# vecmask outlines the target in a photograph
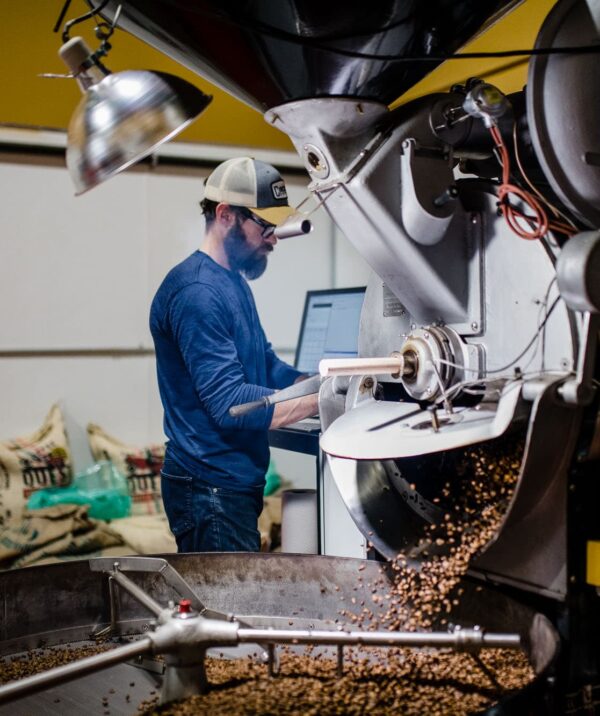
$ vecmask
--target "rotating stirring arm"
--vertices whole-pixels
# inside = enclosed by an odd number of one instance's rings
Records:
[[[182,599],[177,607],[162,609],[154,599],[120,572],[116,560],[100,558],[89,562],[94,571],[107,571],[121,587],[125,589],[159,618],[156,630],[140,640],[0,687],[0,703],[11,701],[145,654],[166,654],[167,669],[163,683],[161,703],[207,691],[208,685],[204,670],[204,660],[207,649],[214,646],[235,646],[239,644],[267,642],[269,646],[269,674],[274,675],[273,661],[276,655],[273,644],[307,644],[336,646],[338,650],[338,676],[343,675],[343,647],[357,645],[382,647],[445,648],[468,651],[477,651],[483,648],[520,648],[521,640],[518,633],[488,633],[476,627],[467,629],[457,628],[453,632],[345,631],[339,628],[335,630],[253,628],[231,618],[227,621],[207,617],[192,608],[191,599]],[[122,559],[135,571],[159,571],[175,577],[175,582],[187,584],[179,574],[162,559],[138,557]]]

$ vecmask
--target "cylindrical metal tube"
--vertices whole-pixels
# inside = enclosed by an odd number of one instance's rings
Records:
[[[363,375],[367,374],[378,375],[382,374],[401,375],[404,369],[405,362],[402,355],[377,358],[326,359],[321,360],[319,364],[319,369],[321,377],[327,377],[339,375]]]
[[[152,651],[152,641],[147,637],[138,641],[58,667],[25,678],[0,687],[0,703],[18,699],[67,681],[83,676],[89,673],[101,670],[139,655]]]
[[[307,217],[307,215],[300,212],[297,212],[293,214],[281,224],[275,228],[274,234],[278,239],[282,239],[304,235],[310,233],[313,227],[311,222]]]
[[[277,643],[344,645],[428,647],[463,649],[496,648],[519,648],[521,641],[519,634],[508,633],[502,634],[488,634],[480,630],[472,629],[462,629],[456,632],[386,632],[307,630],[243,629],[238,629],[238,638],[240,642],[254,642],[258,640]]]

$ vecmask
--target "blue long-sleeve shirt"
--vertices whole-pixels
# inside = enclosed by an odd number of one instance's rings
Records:
[[[278,358],[266,338],[259,319],[252,294],[245,280],[237,273],[223,268],[204,253],[197,251],[169,272],[155,295],[150,312],[150,327],[155,345],[159,388],[164,409],[164,426],[170,454],[190,473],[211,484],[243,491],[255,490],[263,485],[269,460],[268,431],[274,408],[260,409],[239,418],[230,418],[228,411],[231,406],[252,401],[292,384],[300,373]]]

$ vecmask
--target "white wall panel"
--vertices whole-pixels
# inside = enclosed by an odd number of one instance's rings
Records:
[[[148,175],[147,198],[148,232],[147,237],[148,261],[148,292],[146,298],[147,307],[151,303],[153,296],[168,271],[199,247],[204,234],[204,221],[199,204],[202,197],[203,185],[203,177],[196,174],[189,176],[170,175],[160,171]]]
[[[27,348],[133,347],[141,344],[145,336],[145,292],[140,290],[146,283],[146,180],[144,175],[135,173],[123,175],[76,199],[66,170],[55,166],[34,166],[0,163],[0,213],[3,225],[1,242],[0,283],[3,298],[0,302],[0,349]]]

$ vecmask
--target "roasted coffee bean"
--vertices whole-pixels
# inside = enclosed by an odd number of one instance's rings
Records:
[[[95,644],[90,646],[72,647],[54,647],[33,651],[13,657],[0,658],[0,684],[33,675],[43,671],[91,656],[110,649],[111,645],[103,644]]]

